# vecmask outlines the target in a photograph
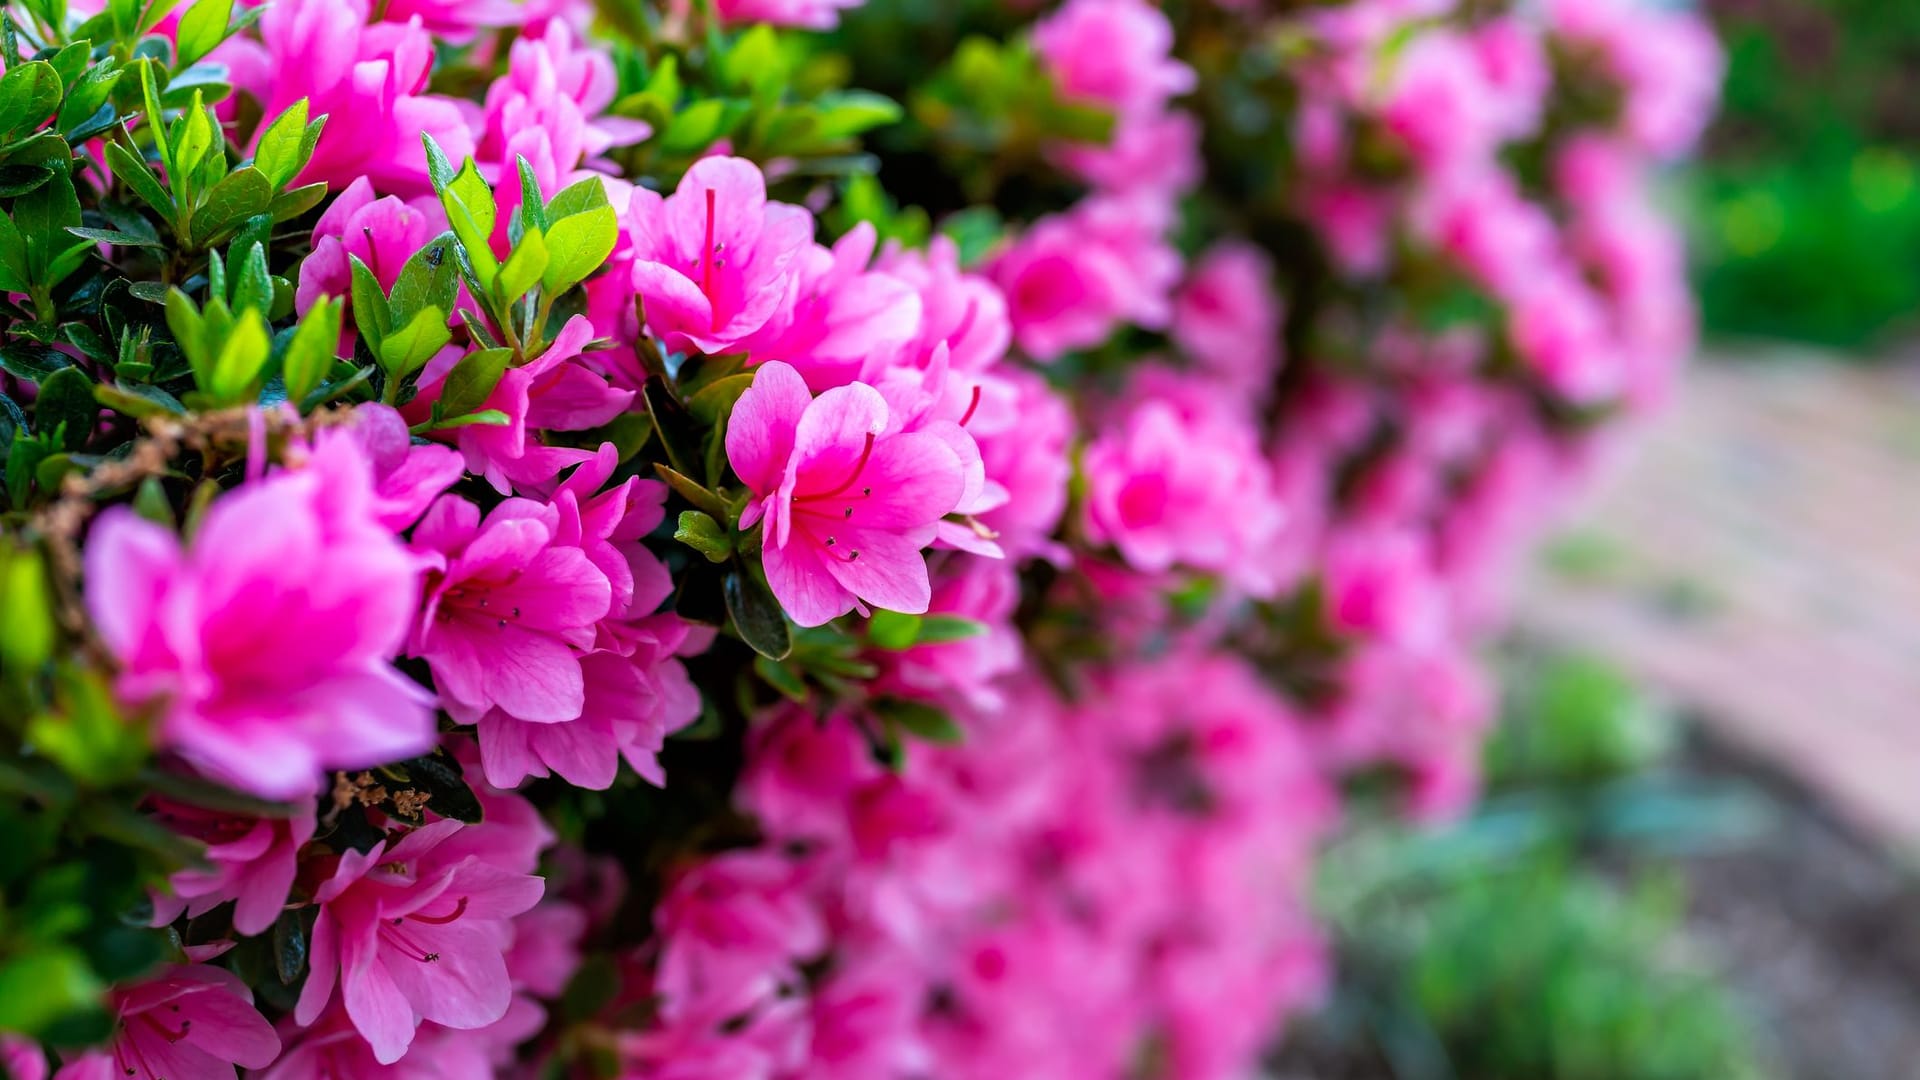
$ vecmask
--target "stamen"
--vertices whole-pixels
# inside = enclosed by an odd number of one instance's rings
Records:
[[[981,401],[982,391],[980,385],[976,384],[972,389],[970,402],[959,422],[960,427],[965,427],[977,409]]]
[[[794,498],[794,502],[807,502],[828,499],[838,495],[850,488],[860,477],[870,458],[874,449],[876,437],[872,432],[865,435],[865,441],[862,452],[856,464],[844,481],[830,491]],[[863,488],[863,494],[871,495],[871,487]]]
[[[469,900],[467,897],[461,897],[452,912],[444,916],[427,916],[416,913],[413,917],[414,921],[434,925],[443,925],[453,922],[462,916],[467,909]]]
[[[717,333],[721,328],[721,324],[718,304],[714,302],[714,276],[716,247],[714,238],[716,223],[716,191],[709,187],[705,192],[706,216],[704,246],[702,250],[702,291],[708,296],[712,310],[712,330]]]

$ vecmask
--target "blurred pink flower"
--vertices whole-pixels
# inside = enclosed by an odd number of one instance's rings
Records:
[[[158,703],[155,740],[227,784],[274,799],[309,795],[322,768],[361,768],[417,754],[434,743],[431,697],[391,666],[419,594],[421,564],[380,520],[370,463],[352,438],[333,438],[320,442],[301,468],[279,471],[218,498],[185,551],[173,533],[118,507],[102,514],[86,548],[88,609],[105,642],[121,664],[117,690],[128,703]]]
[[[235,1065],[256,1070],[272,1065],[282,1046],[271,1025],[253,1008],[251,992],[240,978],[221,968],[198,964],[169,968],[157,976],[113,991],[110,1004],[119,1024],[107,1048],[85,1052],[57,1071],[54,1080],[218,1080],[235,1075]]]
[[[154,894],[154,926],[170,924],[183,912],[194,918],[228,901],[236,901],[232,921],[234,929],[245,935],[261,934],[271,927],[288,901],[297,872],[299,848],[314,836],[315,820],[312,806],[303,804],[288,818],[248,817],[216,812],[157,799],[151,811],[155,819],[177,833],[206,844],[205,866],[182,869],[169,877],[167,891]]]

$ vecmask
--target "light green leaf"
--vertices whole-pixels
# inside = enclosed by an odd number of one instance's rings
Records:
[[[549,264],[548,248],[540,233],[527,233],[516,246],[500,270],[494,296],[503,306],[512,304],[528,293],[541,279]]]
[[[344,302],[323,295],[302,318],[289,339],[282,360],[282,373],[290,402],[299,403],[319,385],[334,362],[339,339]]]
[[[611,206],[601,206],[554,221],[546,233],[545,244],[550,259],[540,280],[548,295],[557,295],[584,280],[605,263],[618,240],[618,220]]]
[[[446,232],[425,244],[407,260],[397,278],[389,298],[390,323],[405,325],[420,311],[432,306],[444,313],[453,309],[458,287],[458,267],[452,251],[457,240],[452,232]]]
[[[305,145],[309,110],[308,99],[302,98],[273,120],[259,137],[253,163],[270,181],[275,191],[279,191],[301,171],[311,153],[311,147]]]
[[[390,380],[402,379],[421,368],[441,348],[451,341],[451,332],[446,323],[447,313],[437,307],[429,306],[419,310],[405,325],[393,328],[375,351]]]
[[[257,308],[249,308],[237,313],[213,364],[211,387],[202,387],[223,403],[239,403],[257,394],[257,381],[270,355],[270,339],[264,318]]]
[[[227,36],[233,0],[200,0],[180,18],[176,38],[176,65],[181,68],[189,67],[217,47]]]
[[[460,359],[447,377],[440,399],[443,415],[451,417],[469,413],[484,404],[499,382],[513,356],[513,349],[493,348],[476,351]]]

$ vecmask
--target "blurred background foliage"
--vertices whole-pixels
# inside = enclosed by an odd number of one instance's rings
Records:
[[[1404,827],[1387,814],[1358,816],[1326,859],[1319,904],[1334,928],[1339,980],[1322,1011],[1297,1027],[1277,1066],[1282,1077],[1514,1080],[1736,1080],[1780,1075],[1748,1003],[1722,976],[1720,958],[1686,929],[1688,891],[1678,868],[1683,860],[1741,847],[1771,827],[1773,803],[1745,783],[1703,776],[1685,766],[1680,724],[1617,670],[1585,656],[1545,653],[1520,644],[1506,658],[1508,687],[1502,723],[1486,749],[1487,797],[1468,818],[1436,831]]]
[[[1920,5],[1908,0],[1701,0],[1721,32],[1729,60],[1723,110],[1690,177],[1697,273],[1706,331],[1713,336],[1782,338],[1863,353],[1877,352],[1913,331],[1920,306],[1920,109]]]

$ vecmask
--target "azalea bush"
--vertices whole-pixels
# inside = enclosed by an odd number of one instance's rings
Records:
[[[1219,1077],[1243,1075],[1326,979],[1326,949],[1304,896],[1319,842],[1351,798],[1426,820],[1467,803],[1493,694],[1479,657],[1515,562],[1633,415],[1657,403],[1693,338],[1679,242],[1647,194],[1653,173],[1688,147],[1711,108],[1720,68],[1712,40],[1691,17],[1628,1],[1257,3],[650,0],[19,0],[0,24],[0,431],[6,508],[0,520],[0,1047],[15,1079],[229,1077]]]

